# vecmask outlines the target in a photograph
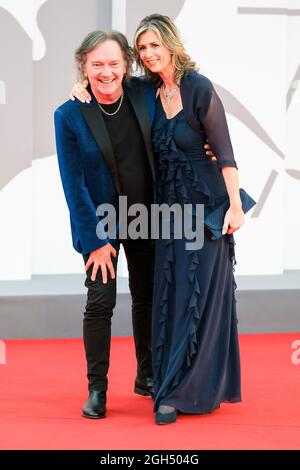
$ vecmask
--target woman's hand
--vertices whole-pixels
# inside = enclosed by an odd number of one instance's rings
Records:
[[[237,230],[244,224],[245,220],[244,212],[243,211],[241,205],[240,207],[236,207],[230,206],[228,210],[225,215],[222,231],[222,235],[225,235],[226,233],[230,235]]]
[[[89,93],[86,89],[89,83],[87,79],[86,79],[81,82],[79,82],[75,83],[69,96],[72,101],[76,100],[74,99],[76,98],[83,103],[90,103],[91,99],[91,95]]]
[[[206,143],[204,146],[204,148],[206,152],[206,154],[212,161],[216,161],[217,159],[217,158],[214,154],[209,144],[210,143]]]

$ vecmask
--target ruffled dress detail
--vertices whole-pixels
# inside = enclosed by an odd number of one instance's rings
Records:
[[[240,400],[240,369],[236,314],[235,285],[233,273],[235,261],[233,236],[225,236],[218,240],[212,240],[209,233],[205,231],[203,248],[194,250],[185,250],[187,238],[178,239],[174,238],[174,218],[171,214],[171,223],[170,238],[164,239],[160,236],[156,243],[156,257],[154,287],[152,344],[155,402],[154,409],[163,404],[170,405],[185,413],[208,413],[219,407],[221,402],[226,401],[235,402]],[[203,146],[206,141],[206,136],[193,130],[186,121],[183,111],[179,112],[173,119],[167,119],[160,103],[158,102],[153,133],[153,141],[156,158],[156,202],[160,204],[192,204],[193,208],[200,203],[205,205],[205,210],[211,210],[226,190],[223,179],[215,164],[210,161],[205,154]]]

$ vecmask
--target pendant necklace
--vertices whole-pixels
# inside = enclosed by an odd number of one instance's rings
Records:
[[[165,86],[162,87],[162,91],[166,101],[166,105],[168,117],[169,115],[169,110],[172,98],[176,95],[178,89],[178,85],[174,86],[169,92],[167,92]]]

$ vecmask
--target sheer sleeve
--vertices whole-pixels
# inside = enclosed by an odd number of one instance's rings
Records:
[[[206,92],[204,103],[202,99],[202,105],[198,109],[198,118],[201,122],[207,135],[208,142],[215,155],[217,158],[217,163],[219,170],[224,167],[233,167],[237,168],[237,165],[234,156],[230,137],[225,113],[223,105],[212,85],[207,93]]]

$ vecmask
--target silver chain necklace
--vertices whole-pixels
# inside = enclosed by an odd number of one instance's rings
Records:
[[[99,102],[97,102],[98,105],[102,112],[108,116],[112,116],[116,114],[117,114],[121,107],[123,102],[124,94],[124,90],[123,90],[120,98],[120,102],[117,108],[114,112],[110,113],[103,109],[103,108]]]

